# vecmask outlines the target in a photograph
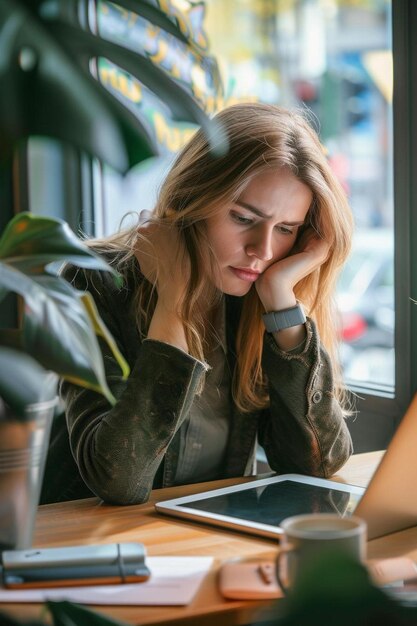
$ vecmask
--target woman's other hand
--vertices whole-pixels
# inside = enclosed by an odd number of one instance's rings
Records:
[[[298,282],[319,268],[327,259],[330,248],[329,244],[319,236],[313,228],[309,227],[301,236],[292,249],[290,255],[272,264],[259,278],[255,284],[258,294],[266,311],[278,311],[295,306],[297,301],[294,292],[294,288]],[[306,335],[304,324],[281,330],[274,334],[275,341],[282,350],[289,351],[302,344]]]
[[[330,248],[329,244],[317,234],[317,232],[310,226],[301,236],[292,249],[290,254],[269,266],[261,275],[255,284],[259,296],[264,306],[267,311],[281,310],[296,305],[294,289],[298,282],[319,268],[327,259]]]
[[[175,310],[182,298],[188,281],[190,272],[188,255],[182,242],[177,226],[163,223],[152,218],[152,214],[146,211],[141,211],[141,223],[137,230],[138,235],[135,247],[135,254],[142,272],[147,279],[156,286],[158,294],[158,300],[162,300],[169,309]]]
[[[188,352],[188,347],[180,312],[180,308],[190,276],[190,263],[189,258],[177,227],[175,224],[166,224],[153,218],[149,213],[140,216],[145,218],[137,229],[137,240],[135,246],[135,254],[142,272],[146,279],[156,286],[158,297],[157,304],[148,331],[148,338],[166,342]]]

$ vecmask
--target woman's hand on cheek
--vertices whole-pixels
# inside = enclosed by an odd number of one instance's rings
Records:
[[[308,228],[287,256],[273,263],[259,278],[255,284],[260,299],[267,311],[280,310],[294,306],[296,302],[294,288],[298,282],[320,267],[327,259],[330,247],[326,241],[319,237],[313,228]]]

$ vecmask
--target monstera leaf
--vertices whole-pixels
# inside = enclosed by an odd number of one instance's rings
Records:
[[[0,160],[9,159],[17,142],[32,135],[43,135],[71,143],[123,173],[141,161],[159,153],[146,119],[140,119],[126,108],[91,75],[88,63],[94,58],[105,58],[130,72],[153,91],[172,112],[174,119],[188,121],[199,125],[205,130],[213,149],[224,150],[225,140],[215,123],[208,118],[190,94],[151,62],[143,56],[55,18],[49,7],[55,3],[10,0],[1,0],[0,5],[0,48],[1,52],[0,77]],[[186,39],[180,29],[166,16],[143,0],[129,5],[147,13],[147,18],[166,28],[180,40]]]
[[[54,219],[34,216],[23,212],[11,221],[0,240],[0,300],[10,291],[20,294],[25,304],[22,326],[18,334],[3,332],[0,338],[3,343],[9,343],[31,356],[46,369],[55,372],[61,377],[101,393],[112,403],[116,402],[106,383],[101,353],[96,334],[102,337],[108,344],[121,368],[123,378],[129,375],[129,367],[120,353],[114,340],[100,318],[90,294],[78,291],[57,274],[58,266],[65,262],[81,267],[110,271],[119,280],[117,273],[78,239],[65,222]]]

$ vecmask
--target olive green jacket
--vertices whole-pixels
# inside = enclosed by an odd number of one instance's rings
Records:
[[[177,348],[155,340],[141,340],[136,328],[132,303],[132,282],[128,279],[120,290],[106,272],[88,272],[78,270],[71,278],[78,289],[88,289],[94,298],[101,316],[131,367],[131,373],[127,381],[121,380],[120,369],[106,346],[102,345],[107,381],[118,403],[112,408],[102,395],[63,381],[60,389],[66,408],[66,417],[71,449],[84,482],[92,492],[107,502],[118,504],[140,503],[148,499],[151,489],[171,485],[175,476],[179,453],[174,436],[186,418],[205,370],[204,364]],[[346,462],[352,452],[352,443],[342,412],[333,395],[333,380],[329,357],[321,345],[313,321],[307,320],[307,341],[301,353],[287,353],[280,350],[271,336],[265,333],[263,356],[263,367],[269,381],[270,407],[244,415],[238,411],[231,398],[231,421],[223,474],[227,477],[250,475],[256,471],[255,454],[257,440],[263,446],[270,468],[279,473],[294,472],[324,477],[330,477]],[[232,372],[235,366],[235,337],[240,314],[241,298],[226,296],[226,315],[227,357]],[[81,497],[85,494],[80,486],[79,476],[67,476],[68,498]],[[140,272],[138,265],[132,271]]]

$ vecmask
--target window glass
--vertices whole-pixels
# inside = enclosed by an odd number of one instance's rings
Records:
[[[351,257],[340,279],[337,300],[340,316],[340,331],[343,342],[341,355],[346,379],[352,385],[371,386],[394,390],[393,187],[392,158],[392,77],[391,2],[387,0],[248,0],[160,1],[161,8],[179,11],[205,52],[206,62],[199,67],[195,58],[167,35],[163,36],[141,19],[106,2],[99,2],[99,28],[105,36],[135,49],[141,49],[175,79],[186,84],[209,113],[238,101],[257,100],[306,110],[326,149],[330,163],[348,195],[356,223],[356,233]],[[161,145],[162,157],[139,166],[123,179],[104,168],[103,189],[104,231],[114,231],[125,213],[152,208],[158,187],[175,153],[195,129],[190,125],[177,125],[162,116],[167,110],[135,81],[100,60],[99,73],[103,83],[147,119]]]
[[[62,182],[63,157],[61,147],[58,141],[50,139],[38,137],[31,137],[28,141],[27,148],[28,170],[28,199],[30,211],[37,215],[48,216],[52,215],[60,218],[65,219],[65,206],[63,201]]]

